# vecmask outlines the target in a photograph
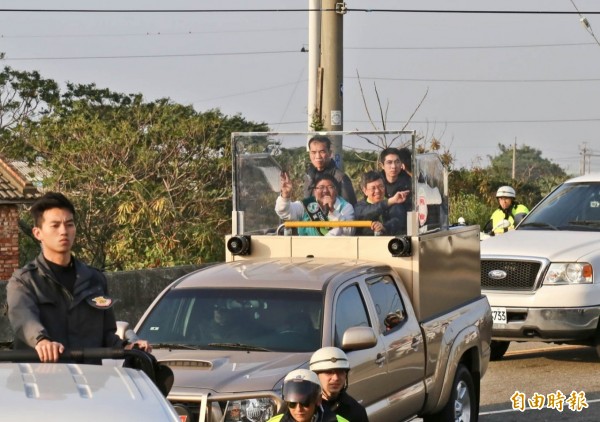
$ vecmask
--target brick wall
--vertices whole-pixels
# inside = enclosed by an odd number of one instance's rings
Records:
[[[8,280],[12,274],[14,270],[18,268],[19,260],[18,238],[19,234],[18,221],[18,210],[16,205],[0,205],[0,280]]]

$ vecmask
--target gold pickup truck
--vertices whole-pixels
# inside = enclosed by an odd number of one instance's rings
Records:
[[[281,397],[282,380],[289,371],[307,367],[311,354],[322,346],[338,346],[346,352],[351,364],[349,393],[365,406],[371,422],[404,421],[418,416],[427,421],[477,421],[481,380],[489,363],[492,319],[489,303],[480,289],[479,227],[447,227],[447,191],[443,168],[436,154],[413,155],[414,181],[412,188],[414,209],[408,209],[406,234],[390,236],[300,236],[293,233],[294,221],[281,221],[274,211],[281,169],[289,166],[289,155],[301,153],[304,158],[308,134],[238,133],[232,136],[234,192],[232,233],[227,238],[226,262],[204,268],[174,281],[153,302],[136,327],[137,334],[151,342],[157,359],[174,371],[175,381],[168,398],[185,421],[228,421],[232,405],[241,406],[244,420],[265,422],[285,405]],[[335,133],[325,135],[342,138],[345,149],[366,159],[378,156],[375,144],[383,139],[392,139],[414,149],[415,136],[413,132]],[[428,203],[423,184],[439,193],[437,202]],[[371,223],[354,221],[349,224],[359,226]]]

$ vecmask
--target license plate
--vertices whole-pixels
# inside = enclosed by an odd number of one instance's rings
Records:
[[[502,307],[492,307],[491,310],[492,310],[493,324],[507,324],[507,315],[506,308]]]

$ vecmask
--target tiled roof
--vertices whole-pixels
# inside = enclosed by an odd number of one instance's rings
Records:
[[[31,202],[41,195],[28,176],[29,175],[23,173],[23,168],[21,171],[10,162],[0,156],[0,203],[9,203],[14,204],[29,203]]]

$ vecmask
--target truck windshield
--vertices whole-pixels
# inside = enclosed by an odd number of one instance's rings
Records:
[[[583,231],[600,231],[600,183],[590,182],[568,183],[562,185],[545,198],[526,218],[518,228],[528,230],[560,230]]]
[[[254,350],[296,352],[304,352],[313,351],[321,347],[322,309],[322,292],[295,290],[269,289],[217,289],[177,289],[170,292],[154,307],[138,331],[138,335],[158,347],[210,349]]]

